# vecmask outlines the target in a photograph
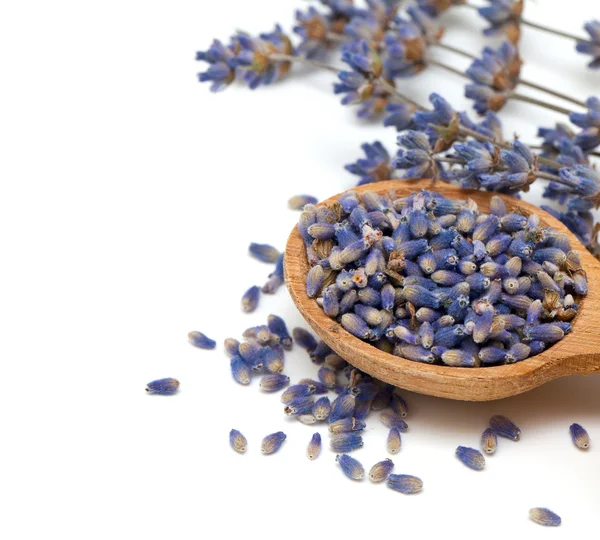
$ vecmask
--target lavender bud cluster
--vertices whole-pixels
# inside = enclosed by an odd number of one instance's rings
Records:
[[[567,236],[543,225],[537,215],[524,216],[517,211],[509,211],[501,197],[492,198],[489,214],[482,212],[473,200],[461,201],[448,199],[437,193],[424,191],[399,199],[392,191],[382,196],[370,190],[361,194],[350,190],[329,206],[306,205],[298,227],[306,246],[307,258],[311,267],[306,280],[306,293],[316,300],[328,316],[337,321],[351,334],[387,352],[418,362],[465,367],[476,367],[517,362],[538,354],[570,332],[571,322],[578,313],[578,299],[587,293],[587,279],[577,251],[572,250]]]

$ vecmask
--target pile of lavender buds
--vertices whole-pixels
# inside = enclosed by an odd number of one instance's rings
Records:
[[[423,191],[398,199],[394,191],[381,195],[371,191],[348,191],[330,206],[305,205],[297,228],[305,243],[310,268],[306,280],[306,293],[317,301],[327,315],[338,322],[351,334],[383,350],[412,361],[461,367],[476,367],[518,362],[540,353],[568,333],[578,310],[577,297],[587,294],[587,279],[577,251],[571,250],[568,236],[542,224],[538,216],[508,211],[503,199],[496,196],[491,199],[490,214],[482,212],[473,200],[461,201],[448,199],[437,193]]]

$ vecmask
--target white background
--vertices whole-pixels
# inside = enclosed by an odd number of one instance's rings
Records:
[[[380,139],[393,148],[395,133],[373,124],[363,124],[331,94],[331,76],[300,69],[281,84],[254,92],[235,87],[218,96],[196,82],[195,50],[207,48],[214,36],[224,40],[236,29],[265,32],[276,20],[290,28],[295,7],[306,7],[305,0],[52,1],[4,2],[0,18],[1,267],[0,492],[0,535],[8,540],[51,538],[73,539],[303,538],[417,537],[476,538],[568,538],[597,536],[600,501],[600,377],[561,379],[522,396],[493,403],[460,403],[405,393],[412,410],[395,471],[418,475],[426,482],[424,492],[410,498],[369,482],[353,483],[342,475],[327,447],[326,428],[320,427],[326,446],[319,460],[309,463],[304,450],[314,429],[284,418],[278,395],[261,395],[256,382],[245,388],[233,383],[220,341],[277,312],[292,326],[303,324],[283,288],[275,297],[264,297],[256,314],[241,314],[238,299],[248,286],[262,283],[271,269],[246,255],[249,241],[266,242],[282,247],[298,215],[286,209],[287,197],[304,191],[325,198],[356,183],[341,167],[359,156],[359,143]],[[597,91],[600,74],[585,70],[586,58],[575,53],[572,43],[525,28],[521,48],[527,62],[522,75],[584,98]],[[456,445],[477,446],[490,414],[505,413],[518,423],[524,433],[519,444],[504,440],[481,474],[467,469],[453,456]],[[582,35],[581,22],[599,14],[595,0],[540,0],[527,3],[527,17]],[[419,102],[436,89],[458,107],[467,107],[460,78],[432,69],[404,86]],[[465,8],[446,15],[448,41],[477,52],[482,46],[483,21]],[[533,142],[537,124],[551,125],[560,116],[515,103],[502,112],[506,130]],[[376,417],[369,422],[364,448],[354,454],[367,467],[386,457],[385,430]],[[528,509],[546,505],[562,515],[564,525],[550,532],[527,520]],[[180,378],[181,392],[174,397],[147,396],[143,388],[148,381],[169,376]],[[317,372],[298,347],[288,356],[286,370],[294,380]],[[574,449],[567,428],[574,421],[585,424],[595,441],[587,454]],[[289,436],[278,455],[259,455],[262,436],[283,429]],[[200,351],[187,344],[186,333],[200,329],[220,342],[217,351]],[[228,447],[228,431],[235,426],[249,439],[249,452],[241,457]],[[467,65],[460,57],[436,53],[459,68]]]

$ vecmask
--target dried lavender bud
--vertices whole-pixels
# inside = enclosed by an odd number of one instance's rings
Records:
[[[236,355],[231,358],[230,363],[231,370],[232,376],[237,383],[241,384],[246,385],[250,383],[251,379],[251,369],[249,365],[245,362],[241,356]]]
[[[167,395],[172,395],[176,393],[178,389],[180,384],[178,380],[173,378],[165,378],[153,381],[147,384],[145,389],[148,394]]]
[[[564,305],[566,295],[586,290],[585,274],[575,252],[570,251],[568,237],[541,225],[538,217],[508,213],[502,199],[493,199],[491,214],[484,214],[473,201],[449,201],[438,194],[422,191],[399,200],[391,192],[383,195],[367,192],[348,196],[345,203],[314,209],[316,234],[307,239],[307,254],[312,266],[320,265],[332,274],[317,301],[327,314],[355,336],[373,343],[377,348],[414,361],[464,367],[476,367],[519,361],[539,352],[570,330],[568,323],[577,315],[577,303]],[[521,143],[515,143],[515,159],[529,160]],[[543,302],[537,321],[529,308],[538,299]],[[311,219],[305,216],[300,225]],[[412,134],[404,137],[410,143]],[[440,330],[455,327],[445,333]]]
[[[395,391],[394,391],[391,397],[390,402],[390,407],[393,411],[395,413],[399,416],[403,418],[407,416],[408,412],[408,406],[404,399]]]
[[[317,420],[316,419],[313,414],[302,414],[304,415],[299,415],[295,416],[296,420],[305,425],[311,425],[315,424]]]
[[[319,379],[327,388],[331,389],[335,387],[336,383],[336,372],[324,366],[319,369],[318,374]]]
[[[282,432],[277,432],[266,436],[263,440],[261,446],[261,450],[263,454],[268,455],[272,454],[278,451],[281,446],[285,440],[287,436]]]
[[[329,431],[334,434],[354,432],[355,431],[363,431],[367,425],[364,422],[359,420],[354,417],[348,417],[336,421],[329,424]]]
[[[531,520],[541,525],[546,526],[559,526],[561,523],[561,519],[558,515],[546,508],[532,508],[529,512],[529,516]]]
[[[306,284],[306,291],[308,296],[312,298],[318,294],[322,287],[325,280],[325,275],[322,266],[318,265],[312,267],[308,274]]]
[[[472,469],[477,470],[482,470],[485,465],[485,459],[483,455],[477,450],[469,447],[459,446],[456,450],[456,454],[459,459],[467,466]]]
[[[230,431],[229,438],[231,447],[236,451],[240,453],[244,453],[247,448],[247,441],[243,434],[237,430],[233,429]]]
[[[521,432],[519,428],[511,421],[507,417],[500,415],[494,415],[490,420],[490,427],[495,431],[497,435],[510,439],[514,441],[518,441],[520,437]]]
[[[260,292],[260,288],[257,286],[253,286],[244,293],[241,303],[243,311],[247,313],[253,312],[257,308],[259,300]]]
[[[337,454],[336,459],[345,475],[354,480],[363,480],[365,472],[364,468],[360,462],[354,458],[346,454],[338,455]]]
[[[328,417],[331,411],[331,407],[329,399],[330,398],[324,397],[316,401],[314,406],[312,412],[317,421],[327,420]]]
[[[240,342],[233,338],[226,338],[224,341],[224,347],[225,349],[227,354],[231,357],[232,357],[239,354],[239,350]]]
[[[268,315],[268,327],[271,333],[279,337],[280,343],[285,350],[291,350],[292,346],[292,340],[284,320],[280,317],[276,315]]]
[[[259,385],[261,390],[265,392],[276,392],[284,388],[289,384],[290,380],[288,376],[281,374],[278,373],[274,374],[266,375],[262,377]]]
[[[191,344],[199,348],[208,349],[214,349],[216,346],[216,341],[212,340],[202,333],[197,331],[193,331],[188,333],[188,338]]]
[[[352,394],[339,395],[333,403],[328,419],[329,423],[333,423],[339,420],[353,416],[356,404],[356,397]]]
[[[387,448],[390,453],[395,454],[400,450],[401,446],[401,432],[397,427],[393,427],[389,432],[387,439]]]
[[[297,399],[304,397],[308,397],[315,393],[315,386],[311,384],[305,384],[301,383],[289,387],[282,393],[281,398],[281,403],[288,404]]]
[[[292,333],[294,341],[301,347],[310,353],[317,347],[317,342],[313,336],[307,331],[299,327],[293,329]]]
[[[370,470],[369,477],[371,481],[377,483],[386,481],[394,467],[394,462],[388,458],[384,460],[375,464]]]
[[[363,446],[362,436],[355,432],[351,432],[347,433],[341,433],[333,435],[330,440],[330,446],[332,451],[347,453]]]
[[[388,477],[387,486],[394,490],[406,494],[414,494],[422,491],[423,483],[421,479],[417,477],[409,475],[393,475],[393,474]]]
[[[267,263],[275,263],[280,254],[278,250],[272,246],[265,244],[251,243],[249,247],[249,251],[250,255],[260,261]]]
[[[310,379],[302,379],[298,381],[298,385],[308,385],[312,393],[319,395],[323,394],[327,394],[328,389],[322,382]]]
[[[314,399],[307,397],[299,397],[288,402],[284,410],[285,415],[290,416],[298,416],[312,414],[312,410],[314,405]]]
[[[395,413],[387,412],[383,412],[380,416],[382,423],[387,427],[391,429],[396,428],[401,432],[407,432],[408,426],[401,416]]]
[[[321,449],[321,435],[317,432],[313,434],[313,435],[307,449],[307,455],[310,460],[316,459],[320,453]]]
[[[491,454],[495,453],[497,446],[497,439],[496,434],[491,428],[487,428],[482,434],[481,443],[482,450],[487,454]]]
[[[288,207],[293,210],[301,210],[308,204],[316,204],[319,200],[313,196],[309,195],[297,195],[292,197],[288,201]]]
[[[587,450],[590,445],[590,440],[589,436],[587,432],[580,424],[575,423],[570,426],[570,433],[574,444],[579,448],[583,450]]]

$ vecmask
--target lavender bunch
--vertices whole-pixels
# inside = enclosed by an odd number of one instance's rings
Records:
[[[461,0],[422,0],[401,12],[398,0],[368,0],[362,8],[348,0],[323,0],[321,8],[311,6],[305,11],[297,10],[294,31],[300,41],[296,46],[279,25],[271,32],[254,37],[238,32],[226,46],[217,40],[207,51],[198,53],[197,59],[209,65],[199,76],[201,82],[210,82],[213,91],[221,90],[238,80],[252,89],[281,80],[297,62],[329,70],[338,77],[332,91],[341,97],[342,105],[355,107],[359,118],[383,118],[383,124],[397,129],[399,147],[395,155],[378,142],[362,144],[365,156],[345,168],[358,177],[361,184],[394,178],[428,177],[454,183],[464,188],[485,189],[518,195],[537,180],[548,181],[545,196],[565,207],[556,214],[589,248],[594,248],[594,230],[590,210],[597,204],[599,180],[590,159],[600,144],[600,101],[593,96],[584,103],[521,78],[522,61],[517,48],[523,9],[523,0],[491,0],[477,11],[491,23],[485,34],[502,33],[509,39],[497,49],[485,46],[479,58],[442,42],[443,28],[433,19],[454,6],[469,5]],[[438,94],[431,94],[432,109],[428,110],[398,90],[398,81],[415,76],[429,66],[437,66],[470,79],[464,94],[474,100],[474,109],[483,119],[474,122],[465,112],[456,111]],[[513,98],[564,113],[580,131],[569,128],[539,129],[543,142],[538,153],[520,141],[511,141],[503,136],[501,122],[496,114]],[[585,112],[574,111],[517,93],[515,88],[522,83],[586,108]],[[435,47],[473,58],[470,67],[463,73],[430,57],[430,50]],[[324,63],[337,50],[345,67],[340,69]],[[596,56],[596,46],[580,39],[578,47]],[[588,22],[586,28],[593,39],[597,38],[597,25]]]

